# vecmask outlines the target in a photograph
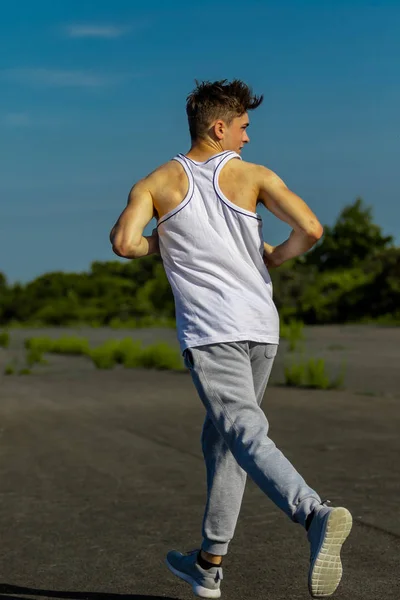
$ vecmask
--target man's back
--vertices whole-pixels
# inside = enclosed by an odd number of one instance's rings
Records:
[[[262,219],[255,211],[259,191],[254,182],[255,165],[243,164],[240,155],[233,151],[222,151],[201,162],[179,153],[172,161],[176,166],[167,164],[152,174],[148,185],[159,217],[157,227],[161,257],[175,300],[178,339],[183,353],[186,348],[213,343],[220,343],[243,339],[275,344],[279,343],[279,318],[273,301],[271,280],[263,259]]]
[[[251,212],[256,212],[257,203],[261,201],[258,180],[260,166],[240,160],[231,160],[223,167],[219,176],[219,185],[224,195],[237,206]],[[181,164],[173,160],[164,164],[154,171],[148,178],[148,184],[153,198],[154,208],[160,220],[180,205],[188,191],[189,182],[184,169]],[[203,161],[193,161],[200,165],[204,163],[218,159],[218,153]]]

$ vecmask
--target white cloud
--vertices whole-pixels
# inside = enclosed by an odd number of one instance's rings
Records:
[[[125,27],[110,25],[105,25],[101,26],[97,25],[84,25],[74,24],[66,27],[65,30],[68,37],[75,38],[89,38],[112,39],[121,37],[129,32],[129,28]]]
[[[39,68],[18,68],[14,69],[7,69],[0,72],[0,77],[19,83],[47,86],[60,87],[101,87],[108,86],[120,83],[128,79],[132,78],[132,75],[106,75],[88,71]]]

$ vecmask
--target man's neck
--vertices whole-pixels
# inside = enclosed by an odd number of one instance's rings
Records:
[[[206,160],[216,154],[220,153],[224,151],[224,149],[220,143],[212,140],[202,140],[197,142],[193,142],[191,148],[186,154],[188,157],[201,162]]]

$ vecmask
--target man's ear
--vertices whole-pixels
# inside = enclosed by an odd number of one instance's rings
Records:
[[[218,120],[214,125],[214,131],[215,135],[219,140],[223,139],[225,132],[225,124],[222,120]]]

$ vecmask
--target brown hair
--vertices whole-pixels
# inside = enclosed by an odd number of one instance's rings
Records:
[[[249,110],[257,108],[263,102],[263,95],[259,96],[253,95],[251,88],[241,81],[236,79],[229,83],[226,79],[214,82],[204,81],[199,83],[196,79],[196,87],[187,98],[186,111],[188,118],[190,133],[192,140],[199,139],[205,136],[214,120],[221,118],[229,125],[234,118],[242,115]]]

